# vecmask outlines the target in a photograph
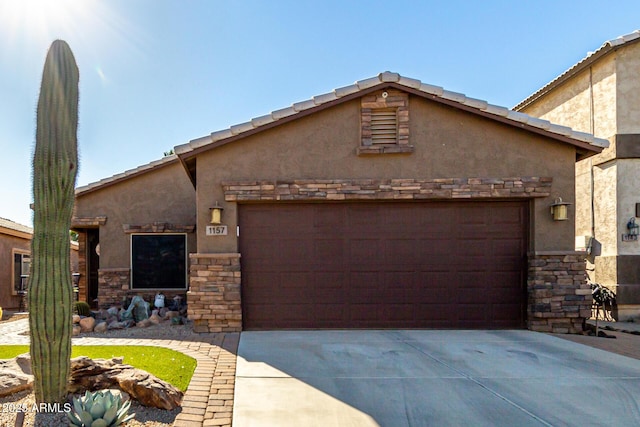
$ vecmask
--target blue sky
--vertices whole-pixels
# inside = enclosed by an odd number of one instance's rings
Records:
[[[78,185],[84,185],[163,157],[163,151],[216,131],[388,70],[501,106],[512,107],[610,39],[640,29],[640,1],[491,1],[454,0],[432,1],[324,1],[85,0],[0,0],[0,197],[0,216],[31,226],[31,162],[35,131],[35,112],[43,64],[50,42],[59,37],[69,42],[81,70],[79,142],[81,157]]]

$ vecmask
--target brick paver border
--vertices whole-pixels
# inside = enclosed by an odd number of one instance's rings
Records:
[[[208,333],[199,335],[197,341],[149,339],[131,339],[80,337],[72,339],[73,345],[107,345],[111,346],[134,345],[154,346],[166,348],[177,351],[194,358],[197,364],[190,383],[184,395],[181,406],[182,410],[176,417],[173,425],[177,427],[208,426],[232,427],[236,363],[236,357],[240,333]],[[29,335],[22,335],[28,328],[28,319],[0,324],[0,345],[15,344],[29,344]]]

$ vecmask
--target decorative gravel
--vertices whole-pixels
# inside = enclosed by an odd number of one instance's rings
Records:
[[[97,333],[93,332],[87,333],[81,333],[75,337],[100,338],[129,338],[152,339],[179,340],[189,340],[198,341],[202,339],[202,335],[194,332],[192,324],[176,325],[172,325],[167,319],[159,324],[142,328],[134,326],[129,328],[108,330],[103,333]]]
[[[35,396],[30,390],[0,398],[0,426],[16,426],[17,411],[25,408],[23,426],[56,427],[68,425],[66,414],[62,412],[39,412],[35,410]],[[109,330],[103,333],[82,333],[74,338],[108,338],[141,339],[140,345],[144,345],[144,339],[183,340],[198,341],[202,339],[201,335],[194,332],[192,324],[178,325],[171,325],[169,321],[164,321],[157,325],[152,325],[146,328],[134,327],[123,329]],[[155,408],[146,407],[133,400],[129,413],[135,413],[135,418],[121,425],[127,427],[148,426],[153,427],[172,426],[177,415],[181,412],[182,408],[177,408],[171,411]]]
[[[62,406],[60,411],[46,412],[40,412],[36,410],[35,398],[33,393],[29,391],[24,391],[0,399],[0,426],[17,426],[16,422],[17,412],[24,410],[24,419],[23,426],[54,427],[58,427],[68,425],[67,417]],[[171,411],[146,407],[139,404],[133,399],[129,413],[135,413],[135,418],[121,425],[126,427],[147,426],[155,427],[172,426],[177,415],[181,412],[181,408],[177,408]]]

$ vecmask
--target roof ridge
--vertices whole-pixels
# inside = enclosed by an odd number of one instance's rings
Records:
[[[572,75],[578,72],[584,67],[609,52],[623,45],[636,41],[640,38],[640,30],[636,30],[632,32],[606,41],[595,51],[589,51],[585,57],[573,65],[548,83],[520,102],[513,107],[514,110],[520,110],[536,100],[548,92],[549,90],[562,82]]]
[[[76,195],[122,180],[176,160],[183,155],[213,143],[234,137],[247,132],[252,132],[260,128],[301,113],[348,96],[352,96],[380,85],[389,84],[398,86],[433,97],[439,98],[448,103],[456,103],[467,108],[500,118],[512,121],[514,125],[520,126],[524,124],[561,137],[565,137],[600,148],[608,147],[609,143],[607,139],[597,138],[590,134],[576,131],[572,129],[504,107],[491,104],[487,101],[468,97],[464,94],[446,90],[442,87],[433,85],[389,71],[384,71],[376,76],[359,80],[350,85],[337,88],[330,92],[314,96],[309,99],[293,103],[292,105],[229,127],[192,140],[187,143],[174,147],[174,154],[141,166],[83,186],[76,188]]]
[[[180,156],[212,143],[232,137],[270,124],[312,108],[316,107],[385,83],[393,83],[469,107],[474,109],[522,123],[553,133],[564,136],[602,148],[608,146],[608,141],[583,132],[578,132],[564,126],[557,125],[541,119],[503,107],[491,104],[486,101],[468,97],[464,94],[446,90],[441,87],[424,83],[419,80],[402,76],[398,73],[386,71],[376,76],[357,81],[351,85],[335,89],[331,92],[315,96],[309,99],[293,103],[292,105],[229,127],[199,138],[194,139],[185,144],[179,145],[174,148],[175,153]]]

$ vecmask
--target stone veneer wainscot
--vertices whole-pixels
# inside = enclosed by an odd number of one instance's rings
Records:
[[[242,315],[240,294],[241,278],[240,254],[236,253],[204,254],[190,254],[190,289],[187,294],[188,312],[189,319],[193,321],[195,332],[238,332],[242,330]]]
[[[528,328],[535,331],[561,333],[582,333],[584,326],[584,320],[590,317],[592,300],[590,285],[587,283],[585,253],[581,252],[535,252],[528,254]]]

